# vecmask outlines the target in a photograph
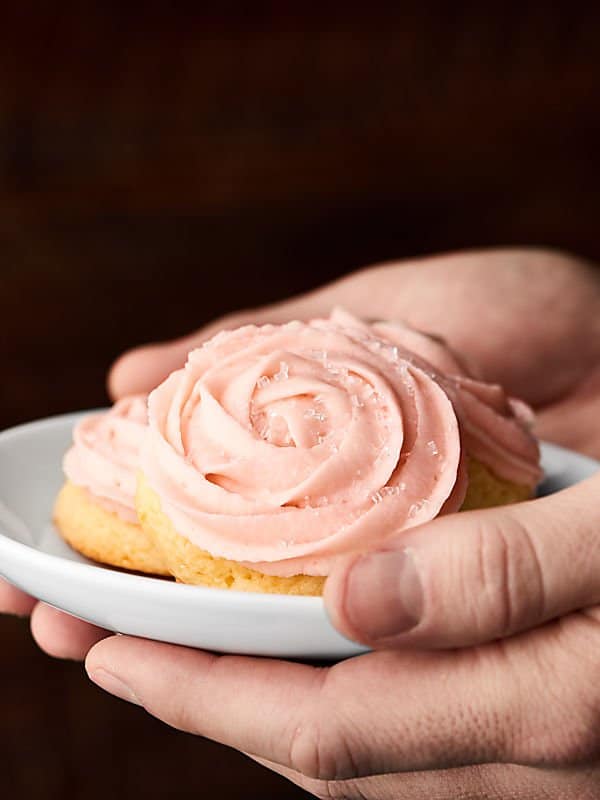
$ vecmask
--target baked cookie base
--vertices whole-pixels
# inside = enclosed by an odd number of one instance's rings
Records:
[[[474,459],[469,459],[468,470],[469,481],[466,495],[460,510],[463,511],[496,507],[526,501],[534,495],[531,487],[517,484],[498,478],[482,463]]]
[[[169,518],[162,512],[159,497],[150,487],[144,477],[139,475],[136,502],[137,512],[142,528],[160,551],[170,572],[179,582],[240,591],[296,595],[322,595],[325,581],[324,577],[301,575],[282,577],[267,575],[251,569],[237,562],[212,556],[178,533]],[[486,467],[475,459],[469,462],[469,487],[461,510],[493,507],[522,501],[531,498],[530,488],[499,479]]]
[[[54,510],[54,522],[62,536],[72,548],[89,558],[98,562],[130,570],[157,575],[171,575],[162,556],[140,525],[124,521],[116,514],[105,509],[93,500],[85,489],[67,481],[59,493]]]

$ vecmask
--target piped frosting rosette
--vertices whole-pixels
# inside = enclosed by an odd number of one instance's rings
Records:
[[[132,396],[119,401],[108,411],[84,417],[75,427],[73,437],[74,443],[65,456],[63,466],[68,479],[75,485],[86,489],[92,498],[107,510],[117,514],[124,521],[137,524],[138,520],[135,508],[136,475],[139,468],[140,451],[147,424],[147,396]]]
[[[467,377],[443,378],[432,364],[405,347],[404,337],[410,334],[412,345],[422,335],[398,325],[396,336],[342,316],[328,320],[263,327],[248,326],[221,334],[190,354],[185,368],[172,374],[149,398],[149,429],[142,451],[142,473],[177,532],[210,555],[236,561],[268,575],[328,575],[333,559],[345,553],[374,547],[385,537],[460,508],[467,488],[466,454],[472,442],[509,479],[535,484],[539,476],[537,446],[520,418],[515,416],[501,389],[480,384]]]
[[[335,324],[359,330],[366,335],[372,335],[399,347],[416,357],[435,380],[439,382],[453,401],[455,411],[459,417],[465,448],[471,457],[477,458],[499,477],[517,484],[534,488],[541,480],[540,453],[537,441],[530,432],[534,422],[534,413],[527,404],[508,395],[500,385],[482,382],[473,376],[474,368],[450,348],[444,340],[436,336],[418,331],[399,321],[379,321],[368,324],[341,309],[335,309],[329,320]]]

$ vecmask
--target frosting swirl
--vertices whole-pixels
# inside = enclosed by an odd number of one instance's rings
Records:
[[[418,356],[421,360],[425,361],[441,375],[463,375],[475,378],[473,367],[467,366],[464,360],[448,346],[444,340],[432,334],[426,334],[411,327],[399,320],[389,321],[376,321],[369,324],[361,320],[342,308],[337,307],[331,313],[329,320],[339,326],[358,329],[384,340],[389,341]]]
[[[497,476],[518,484],[535,487],[541,479],[539,447],[535,439],[529,432],[534,420],[533,412],[524,402],[507,396],[501,386],[478,381],[473,374],[474,368],[457,355],[442,339],[416,331],[400,321],[380,321],[368,325],[342,309],[335,309],[329,318],[332,322],[373,334],[417,355],[421,361],[428,361],[426,368],[435,372],[435,378],[451,397],[460,422],[466,451],[490,468]]]
[[[476,445],[476,456],[533,485],[539,476],[537,447],[500,388],[478,383],[442,344],[399,324],[373,330],[359,321],[339,315],[330,320],[242,328],[220,334],[189,355],[185,368],[174,373],[149,396],[149,430],[142,451],[142,470],[178,532],[212,555],[238,561],[270,575],[328,574],[333,557],[372,546],[394,531],[410,528],[460,508],[466,492],[465,451]],[[427,343],[428,362],[405,347],[408,340],[414,349]],[[458,373],[451,378],[437,373],[436,365]]]
[[[89,415],[80,421],[74,429],[74,444],[65,456],[63,464],[65,474],[72,483],[86,489],[95,500],[108,510],[118,514],[125,521],[134,523],[138,521],[135,509],[136,473],[139,468],[139,458],[142,441],[147,427],[147,400],[145,396],[133,396],[119,401],[107,412]]]

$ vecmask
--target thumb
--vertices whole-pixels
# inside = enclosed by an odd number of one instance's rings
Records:
[[[413,530],[392,536],[378,551],[354,556],[336,566],[325,586],[325,603],[333,622],[343,634],[375,648],[396,647],[441,648],[466,646],[501,638],[532,627],[575,610],[600,603],[600,473],[574,487],[542,499],[496,509],[467,512],[443,517]]]

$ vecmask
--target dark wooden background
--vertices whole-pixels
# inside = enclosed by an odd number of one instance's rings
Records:
[[[567,2],[507,4],[442,3],[377,11],[372,4],[329,4],[327,11],[291,10],[283,4],[220,4],[218,10],[166,12],[166,3],[65,3],[19,3],[1,14],[0,56],[0,428],[57,412],[104,403],[104,374],[113,357],[133,343],[178,335],[233,307],[257,304],[303,289],[375,260],[464,247],[519,243],[557,246],[599,259],[600,74],[598,5]],[[80,665],[54,662],[34,649],[24,622],[3,618],[0,622],[0,795],[26,799],[166,797],[299,798],[306,795],[222,747],[171,732],[139,711],[101,694],[84,679]]]

